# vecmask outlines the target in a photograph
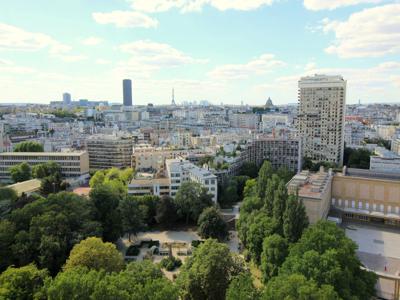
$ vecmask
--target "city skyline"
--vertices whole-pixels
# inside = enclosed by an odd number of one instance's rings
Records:
[[[286,1],[261,0],[231,1],[216,0],[202,1],[115,0],[104,3],[73,0],[63,4],[47,0],[40,0],[33,3],[18,0],[1,2],[0,8],[0,104],[14,102],[47,104],[51,101],[60,100],[63,92],[71,93],[74,100],[81,99],[101,100],[122,103],[121,80],[128,77],[134,81],[134,105],[171,103],[171,88],[175,89],[175,102],[207,100],[213,103],[263,105],[269,96],[277,105],[297,102],[297,82],[302,76],[315,74],[342,75],[348,82],[347,103],[384,103],[400,101],[400,39],[398,33],[400,29],[400,1],[362,0],[345,1],[341,0],[324,1],[320,0]]]

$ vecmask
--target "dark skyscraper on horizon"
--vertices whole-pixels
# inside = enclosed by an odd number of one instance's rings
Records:
[[[129,79],[124,79],[123,82],[123,105],[126,106],[132,106],[132,81]]]
[[[70,105],[71,103],[71,94],[67,93],[64,93],[63,96],[63,104],[66,105]]]

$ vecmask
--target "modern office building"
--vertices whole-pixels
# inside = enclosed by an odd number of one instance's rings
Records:
[[[340,166],[343,164],[344,142],[344,122],[346,95],[346,81],[340,76],[313,75],[301,78],[299,82],[299,103],[297,119],[298,136],[302,138],[303,155],[310,158],[315,162],[322,161],[326,161],[334,163]]]
[[[124,79],[123,82],[123,104],[125,107],[132,106],[132,81],[129,79]]]
[[[114,135],[98,134],[90,137],[86,140],[86,144],[89,155],[89,162],[90,170],[106,169],[114,167],[119,168],[125,168],[131,166],[131,160],[133,144],[133,139],[131,135]]]
[[[61,170],[61,174],[64,178],[69,179],[86,180],[89,176],[89,161],[88,153],[85,151],[81,151],[77,152],[10,152],[0,153],[0,181],[9,182],[11,181],[10,168],[23,162],[27,162],[31,167],[40,163],[55,162],[60,165]]]
[[[260,167],[264,160],[270,161],[273,167],[277,169],[281,167],[286,167],[290,170],[296,172],[300,171],[302,162],[301,143],[302,142],[298,139],[280,138],[270,137],[260,137],[250,142],[250,143],[245,151],[247,151],[247,160],[254,163]]]
[[[72,100],[71,99],[71,94],[67,93],[64,93],[63,96],[63,104],[66,105],[70,105]]]

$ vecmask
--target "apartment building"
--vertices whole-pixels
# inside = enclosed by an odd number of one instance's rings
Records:
[[[197,182],[204,186],[213,197],[212,199],[215,203],[217,202],[218,188],[217,177],[208,170],[199,167],[187,161],[179,159],[166,159],[166,171],[170,180],[170,195],[174,197],[181,184],[188,181],[192,181]]]
[[[55,162],[61,166],[61,173],[64,178],[69,179],[86,180],[89,176],[89,157],[87,151],[81,151],[79,152],[8,152],[0,153],[0,181],[9,182],[11,181],[10,168],[23,162],[28,163],[31,167],[38,164],[48,162]]]
[[[86,144],[89,155],[89,162],[90,170],[106,169],[114,167],[119,168],[125,168],[131,166],[131,160],[133,144],[133,140],[131,135],[114,135],[98,134],[90,137],[86,140]]]
[[[341,165],[343,164],[344,140],[344,122],[346,95],[346,81],[340,76],[313,75],[301,78],[299,82],[299,90],[298,95],[299,99],[299,103],[297,119],[297,127],[299,136],[303,139],[303,148],[304,156],[311,158],[314,162],[323,161],[327,161]]]
[[[246,148],[248,161],[252,162],[259,166],[266,160],[270,161],[273,167],[277,169],[280,167],[286,167],[290,170],[298,173],[301,169],[302,156],[301,149],[301,142],[299,139],[279,138],[265,136],[267,137],[260,137],[250,142]]]
[[[134,147],[133,150],[131,166],[136,170],[145,171],[153,171],[164,172],[165,162],[166,159],[185,158],[185,159],[195,155],[205,153],[198,149],[190,149],[192,150],[180,149],[182,150],[167,148],[158,148],[147,145],[141,145],[138,147]]]
[[[260,116],[257,114],[248,114],[237,113],[229,115],[230,126],[236,128],[257,129],[259,125],[260,121]]]
[[[158,195],[156,196],[169,195],[174,198],[182,183],[190,181],[197,182],[207,189],[208,193],[212,195],[212,200],[217,203],[218,189],[217,177],[207,170],[196,166],[188,161],[180,159],[166,159],[165,164],[165,178],[154,178],[153,176],[134,178],[128,185],[128,193],[132,195]]]

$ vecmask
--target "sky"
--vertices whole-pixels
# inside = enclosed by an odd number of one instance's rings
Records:
[[[122,104],[122,78],[133,79],[134,104],[166,104],[171,102],[171,92],[174,87],[176,102],[207,100],[212,103],[262,105],[270,96],[275,104],[297,103],[297,82],[301,76],[320,74],[342,75],[347,81],[347,103],[400,102],[400,0],[132,0],[0,0],[0,103],[45,103],[61,99],[64,92],[72,93],[72,99],[106,100]]]

